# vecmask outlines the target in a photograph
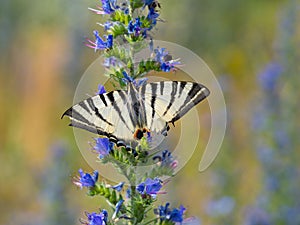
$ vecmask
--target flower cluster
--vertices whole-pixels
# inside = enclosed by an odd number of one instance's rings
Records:
[[[167,72],[175,70],[180,63],[178,59],[173,60],[171,55],[163,48],[153,48],[153,44],[151,32],[160,20],[161,21],[159,12],[161,7],[159,2],[156,0],[134,0],[123,2],[115,0],[101,0],[102,5],[97,7],[96,9],[88,8],[95,13],[101,15],[106,15],[110,18],[104,23],[98,23],[103,29],[105,33],[102,39],[100,36],[99,31],[94,31],[95,41],[87,39],[86,45],[96,51],[100,50],[104,51],[105,57],[104,65],[106,69],[106,75],[108,76],[118,83],[121,87],[125,87],[127,83],[124,83],[124,71],[128,74],[135,80],[142,77],[150,71],[160,71]],[[142,46],[147,46],[148,44],[152,52],[152,57],[137,64],[134,63],[134,53],[140,51]]]
[[[148,212],[154,209],[153,203],[157,200],[157,195],[165,193],[161,190],[164,184],[160,177],[165,176],[172,176],[178,163],[173,157],[171,152],[167,150],[161,152],[157,152],[154,156],[149,153],[149,146],[148,142],[152,141],[151,132],[145,129],[144,136],[137,147],[131,148],[124,147],[121,141],[111,139],[111,137],[99,137],[94,139],[94,144],[92,144],[92,151],[97,154],[101,163],[110,163],[114,165],[127,180],[127,186],[124,181],[117,184],[108,184],[103,181],[98,181],[98,172],[96,171],[90,174],[84,172],[80,168],[78,177],[74,178],[74,184],[81,188],[86,187],[88,196],[95,196],[99,195],[104,197],[113,209],[113,213],[103,209],[98,213],[85,213],[87,219],[80,219],[81,223],[87,225],[103,225],[114,224],[120,220],[129,224],[168,224],[183,223],[185,209],[182,205],[178,208],[169,209],[169,203],[154,210],[156,217],[148,222],[149,217]],[[103,23],[97,23],[102,27],[105,33],[102,38],[99,31],[94,31],[95,40],[86,39],[86,45],[96,51],[102,51],[105,59],[103,64],[106,70],[106,74],[123,89],[130,83],[137,87],[143,86],[148,80],[143,76],[152,71],[162,71],[167,72],[175,70],[175,67],[181,63],[177,60],[174,60],[165,48],[153,48],[153,44],[151,32],[160,20],[159,17],[160,3],[156,0],[132,0],[124,2],[116,0],[101,0],[101,5],[96,8],[88,8],[93,12],[99,15],[103,15],[108,17],[107,21]],[[149,46],[152,53],[148,59],[134,64],[134,55],[142,49]],[[142,177],[136,177],[136,167],[153,165]],[[99,84],[97,94],[101,95],[107,92],[103,86]]]

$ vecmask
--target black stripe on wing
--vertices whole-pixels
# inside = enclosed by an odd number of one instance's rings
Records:
[[[82,102],[87,102],[92,111],[96,113],[94,114],[100,119],[106,123],[111,126],[114,126],[111,122],[107,121],[100,113],[98,108],[95,105],[92,98],[89,98],[84,101]]]
[[[78,112],[72,107],[70,108],[63,114],[61,118],[65,117],[63,116],[67,116],[71,119],[74,120],[74,119],[81,122],[82,123],[86,124],[88,126],[94,126],[94,125]]]
[[[206,87],[202,85],[197,83],[193,83],[191,90],[188,93],[184,102],[177,111],[171,121],[168,122],[173,123],[179,119],[184,115],[192,108],[206,98],[210,93],[210,92]]]
[[[120,95],[121,94],[117,91],[112,91],[114,92],[110,92],[106,95],[110,101],[112,105],[114,110],[116,111],[122,122],[123,122],[127,129],[133,133],[134,133],[134,131],[130,129],[128,125],[121,112],[121,110],[118,105],[117,105],[115,101],[114,94],[117,93]]]
[[[173,81],[172,84],[172,88],[170,101],[164,113],[163,112],[163,116],[165,116],[173,104],[175,100],[175,97],[177,93],[177,89],[178,83],[177,81]],[[160,83],[163,84],[163,82]]]
[[[152,96],[151,99],[151,103],[152,113],[151,115],[152,117],[150,130],[152,128],[153,120],[155,116],[155,104],[157,92],[157,88],[158,84],[156,83],[152,83],[148,84],[151,85]]]

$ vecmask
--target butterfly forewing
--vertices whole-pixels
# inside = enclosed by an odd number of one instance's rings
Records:
[[[75,105],[66,111],[63,116],[68,116],[71,120],[71,126],[81,128],[100,135],[104,135],[116,140],[117,141],[123,141],[131,139],[134,128],[132,124],[128,122],[127,118],[129,115],[127,108],[127,93],[124,91],[115,91],[106,93],[89,98]]]
[[[163,82],[159,82],[147,84],[145,89],[144,98],[145,100],[146,110],[148,113],[147,118],[147,126],[151,128],[153,127],[159,127],[163,129],[162,125],[156,126],[155,123],[162,120],[168,123],[173,123],[179,119],[184,115],[194,106],[204,99],[209,95],[209,91],[206,87],[202,85],[197,83],[188,82],[168,81]]]

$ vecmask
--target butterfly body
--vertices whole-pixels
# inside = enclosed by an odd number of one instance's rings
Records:
[[[173,124],[190,110],[194,106],[204,99],[209,95],[209,90],[204,86],[198,83],[179,81],[164,81],[160,82],[149,83],[137,88],[133,83],[128,83],[128,90],[119,90],[97,95],[87,99],[75,105],[66,111],[62,116],[68,116],[71,120],[71,126],[81,128],[97,134],[106,136],[119,145],[130,146],[136,146],[141,138],[154,132],[166,136],[169,129],[168,123]]]

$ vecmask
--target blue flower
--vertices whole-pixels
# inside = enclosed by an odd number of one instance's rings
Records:
[[[177,60],[172,60],[172,56],[166,51],[165,52],[165,48],[161,48],[157,47],[159,48],[154,49],[154,60],[159,63],[161,64],[160,69],[165,72],[169,72],[175,68],[175,65],[179,65],[181,63]]]
[[[155,214],[160,215],[158,216],[162,219],[160,220],[169,219],[170,210],[169,207],[170,203],[166,203],[165,207],[164,205],[163,207],[162,205],[157,208],[159,209],[155,209],[154,212]]]
[[[90,10],[96,13],[97,14],[103,15],[107,14],[111,14],[115,12],[115,10],[116,10],[120,8],[117,4],[116,6],[116,0],[101,0],[102,4],[102,7],[97,7],[98,9],[89,8],[89,10]],[[128,12],[128,7],[124,8],[121,8],[122,11],[126,12],[126,9]]]
[[[171,152],[167,150],[165,150],[163,151],[161,156],[159,155],[154,156],[153,159],[154,161],[158,160],[158,162],[161,166],[165,166],[173,168],[176,168],[178,164],[179,163],[175,160],[174,159]]]
[[[258,78],[260,84],[265,91],[273,91],[277,88],[279,79],[283,72],[283,66],[276,62],[270,62],[265,68],[259,75]]]
[[[141,29],[142,25],[142,22],[141,24],[140,18],[136,18],[135,20],[131,20],[128,25],[128,32],[129,34],[133,34],[135,36],[139,36],[141,34],[142,28]]]
[[[80,177],[76,178],[73,182],[73,183],[81,188],[84,187],[94,187],[96,182],[97,182],[98,178],[98,171],[95,170],[93,173],[93,175],[86,173],[84,173],[82,169],[79,169],[79,171]]]
[[[136,188],[137,191],[141,194],[147,194],[152,196],[155,197],[155,195],[159,192],[162,187],[161,180],[160,180],[157,178],[153,179],[149,178],[147,178],[145,182],[140,183]]]
[[[99,84],[98,86],[98,90],[97,94],[102,94],[106,93],[105,87],[103,85]]]
[[[104,31],[108,31],[109,30],[114,26],[119,24],[119,22],[106,21],[104,24],[100,23],[96,23],[99,25],[103,27],[104,29]]]
[[[119,192],[122,190],[125,183],[126,182],[122,182],[114,186],[111,186],[111,188]]]
[[[114,68],[121,67],[123,66],[121,62],[116,58],[113,56],[107,58],[106,59],[105,57],[103,65],[107,68],[114,67]]]
[[[117,215],[119,212],[124,201],[122,198],[116,205],[114,215],[113,213],[112,219],[114,219],[118,216]]]
[[[175,208],[171,211],[170,216],[170,220],[173,222],[180,222],[180,224],[183,220],[183,215],[185,210],[186,210],[182,205],[178,208],[180,209]]]
[[[96,144],[93,149],[96,150],[97,153],[99,153],[99,158],[101,159],[103,158],[110,153],[113,149],[114,144],[111,142],[110,142],[108,138],[96,138],[95,141],[96,139]]]
[[[102,211],[103,218],[103,222],[104,220],[105,224],[107,224],[108,218],[108,213],[104,208]]]
[[[131,189],[129,187],[126,191],[126,198],[131,198]]]
[[[112,8],[116,8],[116,0],[101,0],[102,4],[102,8],[105,13],[106,14],[110,14],[114,12],[115,10]]]
[[[178,209],[176,208],[175,208],[171,210],[169,207],[170,203],[166,203],[166,205],[164,206],[159,206],[156,210],[155,208],[154,213],[158,215],[161,221],[166,221],[179,222],[179,223],[183,222],[184,217],[184,213],[186,209],[181,205]]]
[[[143,8],[141,9],[144,9],[147,5],[148,7],[149,11],[151,9],[156,9],[157,7],[161,8],[160,3],[156,0],[143,0],[144,4]]]
[[[130,77],[126,71],[122,71],[122,73],[124,77],[123,79],[122,77],[122,81],[127,84],[128,83],[135,81],[134,80],[131,76]]]
[[[157,19],[159,16],[159,15],[155,9],[154,8],[150,8],[147,16],[147,19],[151,21],[151,25],[149,29],[150,31],[157,23]]]
[[[86,43],[86,47],[87,46],[94,49],[95,51],[100,50],[111,49],[113,45],[113,35],[104,36],[106,37],[106,41],[105,41],[99,36],[99,32],[98,31],[94,31],[95,39],[96,39],[95,42],[94,42],[89,39],[87,39],[88,43]]]
[[[102,212],[100,213],[94,213],[96,212],[90,213],[86,213],[86,214],[88,221],[86,221],[80,220],[82,224],[89,225],[105,225],[107,224],[108,214],[106,210],[102,210]]]

